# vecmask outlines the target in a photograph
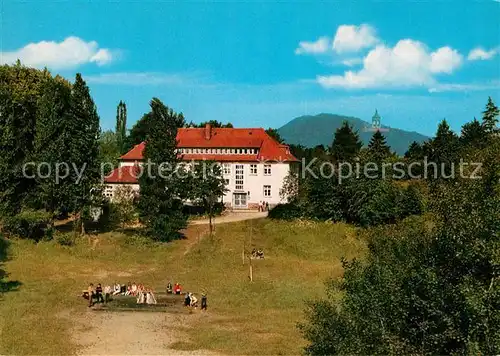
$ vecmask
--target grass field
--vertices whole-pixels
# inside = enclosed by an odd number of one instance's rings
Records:
[[[362,255],[366,245],[357,238],[352,227],[342,224],[299,222],[277,222],[265,219],[218,225],[214,237],[204,236],[206,226],[191,226],[187,232],[188,239],[166,244],[151,243],[131,232],[114,232],[98,235],[99,241],[93,251],[86,239],[79,240],[74,247],[62,246],[53,241],[36,244],[25,240],[12,241],[9,247],[10,259],[2,266],[9,274],[8,279],[22,283],[17,290],[6,293],[0,302],[0,354],[75,354],[78,346],[71,341],[72,319],[61,317],[65,312],[77,317],[79,312],[86,312],[86,301],[76,296],[91,282],[107,284],[134,281],[163,291],[167,281],[180,282],[185,290],[199,294],[203,290],[208,291],[209,317],[177,326],[184,338],[169,346],[179,350],[205,349],[230,354],[299,354],[304,343],[295,325],[303,319],[304,300],[323,296],[326,278],[342,275],[340,260],[342,256],[349,258]],[[248,251],[253,247],[264,249],[266,259],[253,261],[253,283],[248,282],[249,269],[248,260],[243,265],[242,252],[244,245]]]

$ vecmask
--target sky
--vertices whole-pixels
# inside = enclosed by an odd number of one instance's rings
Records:
[[[377,108],[384,125],[432,135],[439,121],[445,118],[454,130],[459,131],[462,124],[480,116],[489,95],[500,105],[500,0],[467,1],[324,1],[318,2],[290,1],[84,1],[0,0],[0,63],[13,63],[18,57],[25,65],[48,69],[71,80],[80,71],[89,86],[100,116],[102,129],[114,129],[117,103],[121,100],[126,101],[129,129],[149,108],[150,98],[157,97],[177,112],[183,112],[188,121],[200,122],[213,119],[232,123],[238,127],[280,127],[297,116],[331,113],[358,117],[369,121]]]

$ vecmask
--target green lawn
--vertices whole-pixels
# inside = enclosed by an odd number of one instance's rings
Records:
[[[85,310],[85,301],[76,295],[90,283],[139,282],[163,291],[168,280],[181,282],[185,289],[199,294],[203,290],[208,291],[209,318],[197,319],[196,323],[178,326],[187,339],[176,343],[172,347],[183,350],[206,349],[231,354],[299,354],[304,343],[295,325],[302,320],[305,300],[323,296],[325,279],[342,274],[340,258],[359,256],[365,252],[365,244],[356,238],[354,228],[341,224],[298,222],[279,222],[268,220],[255,220],[217,226],[216,236],[200,238],[207,228],[199,226],[190,228],[187,233],[189,239],[166,244],[155,244],[136,236],[131,232],[116,232],[101,234],[95,250],[91,250],[85,238],[72,247],[59,246],[56,242],[42,242],[38,244],[22,240],[11,241],[9,250],[11,259],[2,266],[9,274],[9,280],[16,280],[22,283],[18,290],[6,293],[0,303],[0,354],[72,354],[77,350],[70,337],[71,325],[70,319],[60,317],[61,313]],[[250,239],[253,247],[264,249],[266,259],[253,261],[254,281],[250,284],[248,260],[243,265],[242,256],[243,245],[250,251]]]

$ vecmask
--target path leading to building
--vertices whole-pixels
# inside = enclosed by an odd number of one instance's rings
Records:
[[[182,316],[178,316],[167,313],[147,312],[97,312],[89,310],[78,318],[81,323],[73,333],[73,337],[80,348],[78,355],[208,355],[216,355],[215,353],[205,350],[196,350],[188,351],[174,350],[168,347],[178,341],[188,341],[175,327],[186,323]]]
[[[245,211],[243,212],[231,212],[225,215],[215,217],[211,220],[215,224],[219,224],[235,222],[247,220],[263,218],[267,217],[268,212],[261,212]],[[209,224],[209,219],[201,219],[199,220],[194,220],[189,223],[191,225],[204,225]]]

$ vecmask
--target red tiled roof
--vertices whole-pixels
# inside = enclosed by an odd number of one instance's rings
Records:
[[[205,160],[228,161],[261,161],[265,160],[287,162],[298,160],[289,152],[288,146],[280,144],[272,138],[261,128],[210,128],[210,139],[206,139],[207,128],[180,128],[177,134],[178,148],[259,148],[259,153],[255,155],[217,154],[187,154],[183,155],[183,160]],[[129,161],[139,161],[143,159],[144,141],[119,158]]]
[[[106,176],[104,180],[107,183],[137,183],[137,178],[139,177],[141,170],[137,164],[132,166],[123,166],[115,169]]]

